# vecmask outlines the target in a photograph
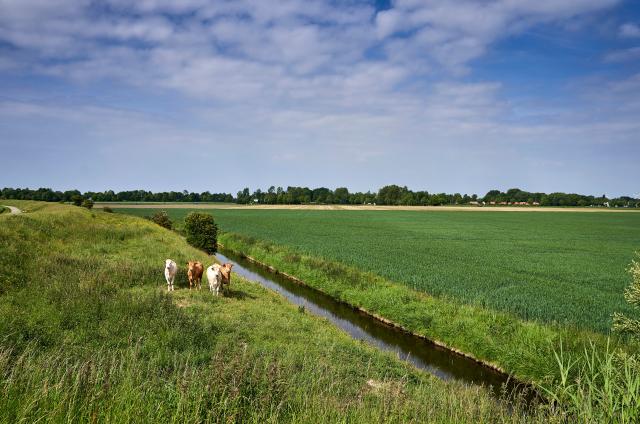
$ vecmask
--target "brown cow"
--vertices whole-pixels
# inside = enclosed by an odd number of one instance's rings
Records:
[[[230,263],[224,263],[220,269],[222,275],[222,279],[223,285],[225,284],[230,285],[231,277],[231,270],[234,264]]]
[[[201,289],[201,281],[204,269],[202,264],[197,261],[189,261],[187,265],[188,270],[187,272],[189,281],[190,291],[193,284],[197,289]]]

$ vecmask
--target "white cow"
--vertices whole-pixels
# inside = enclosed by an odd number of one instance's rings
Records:
[[[215,295],[218,296],[220,289],[222,285],[222,274],[220,268],[222,267],[218,264],[213,264],[207,268],[206,273],[209,285],[210,292],[215,292]]]
[[[173,285],[175,277],[177,273],[177,265],[174,261],[170,259],[166,259],[165,264],[165,268],[164,272],[168,287],[168,291],[173,291],[174,289]]]

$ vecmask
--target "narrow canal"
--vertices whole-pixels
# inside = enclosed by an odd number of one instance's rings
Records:
[[[265,268],[231,252],[226,251],[215,255],[221,263],[229,262],[234,264],[233,271],[244,278],[258,283],[282,295],[294,304],[304,307],[307,312],[324,317],[355,339],[364,341],[385,351],[393,352],[400,359],[445,380],[455,379],[467,383],[487,386],[498,397],[505,393],[521,392],[524,388],[506,375],[447,349],[388,325],[331,297],[311,288],[297,283],[282,275],[274,273]]]

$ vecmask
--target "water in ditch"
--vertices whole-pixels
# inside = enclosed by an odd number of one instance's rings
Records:
[[[229,262],[234,264],[233,271],[244,278],[258,283],[281,294],[292,303],[303,307],[310,313],[325,318],[357,340],[361,340],[385,351],[394,353],[398,358],[411,364],[444,380],[456,379],[469,384],[482,385],[489,388],[497,397],[509,393],[525,393],[525,397],[531,401],[533,393],[526,394],[528,388],[496,370],[423,339],[388,325],[372,317],[312,288],[299,284],[284,276],[273,272],[238,255],[225,251],[215,255],[221,263]]]

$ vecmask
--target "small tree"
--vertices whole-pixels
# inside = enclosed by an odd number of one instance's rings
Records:
[[[108,213],[113,213],[113,209],[108,206],[104,206],[103,208],[103,212]]]
[[[214,254],[217,250],[217,226],[212,215],[198,212],[191,212],[185,219],[185,225],[186,239],[188,243],[195,247],[203,250],[209,254]]]
[[[640,261],[633,260],[629,270],[633,280],[630,286],[625,291],[624,296],[627,302],[633,306],[640,308]],[[613,318],[613,330],[619,332],[628,333],[637,338],[640,338],[640,320],[630,318],[618,313],[614,313]],[[637,255],[640,259],[640,254]]]
[[[172,229],[173,224],[168,215],[166,211],[163,210],[156,213],[149,218],[150,220],[159,225],[170,230]]]
[[[94,205],[94,202],[90,199],[86,199],[82,202],[81,206],[88,209],[92,209]]]
[[[74,205],[77,206],[81,206],[84,199],[81,195],[74,194],[76,195],[71,196],[71,200]]]

